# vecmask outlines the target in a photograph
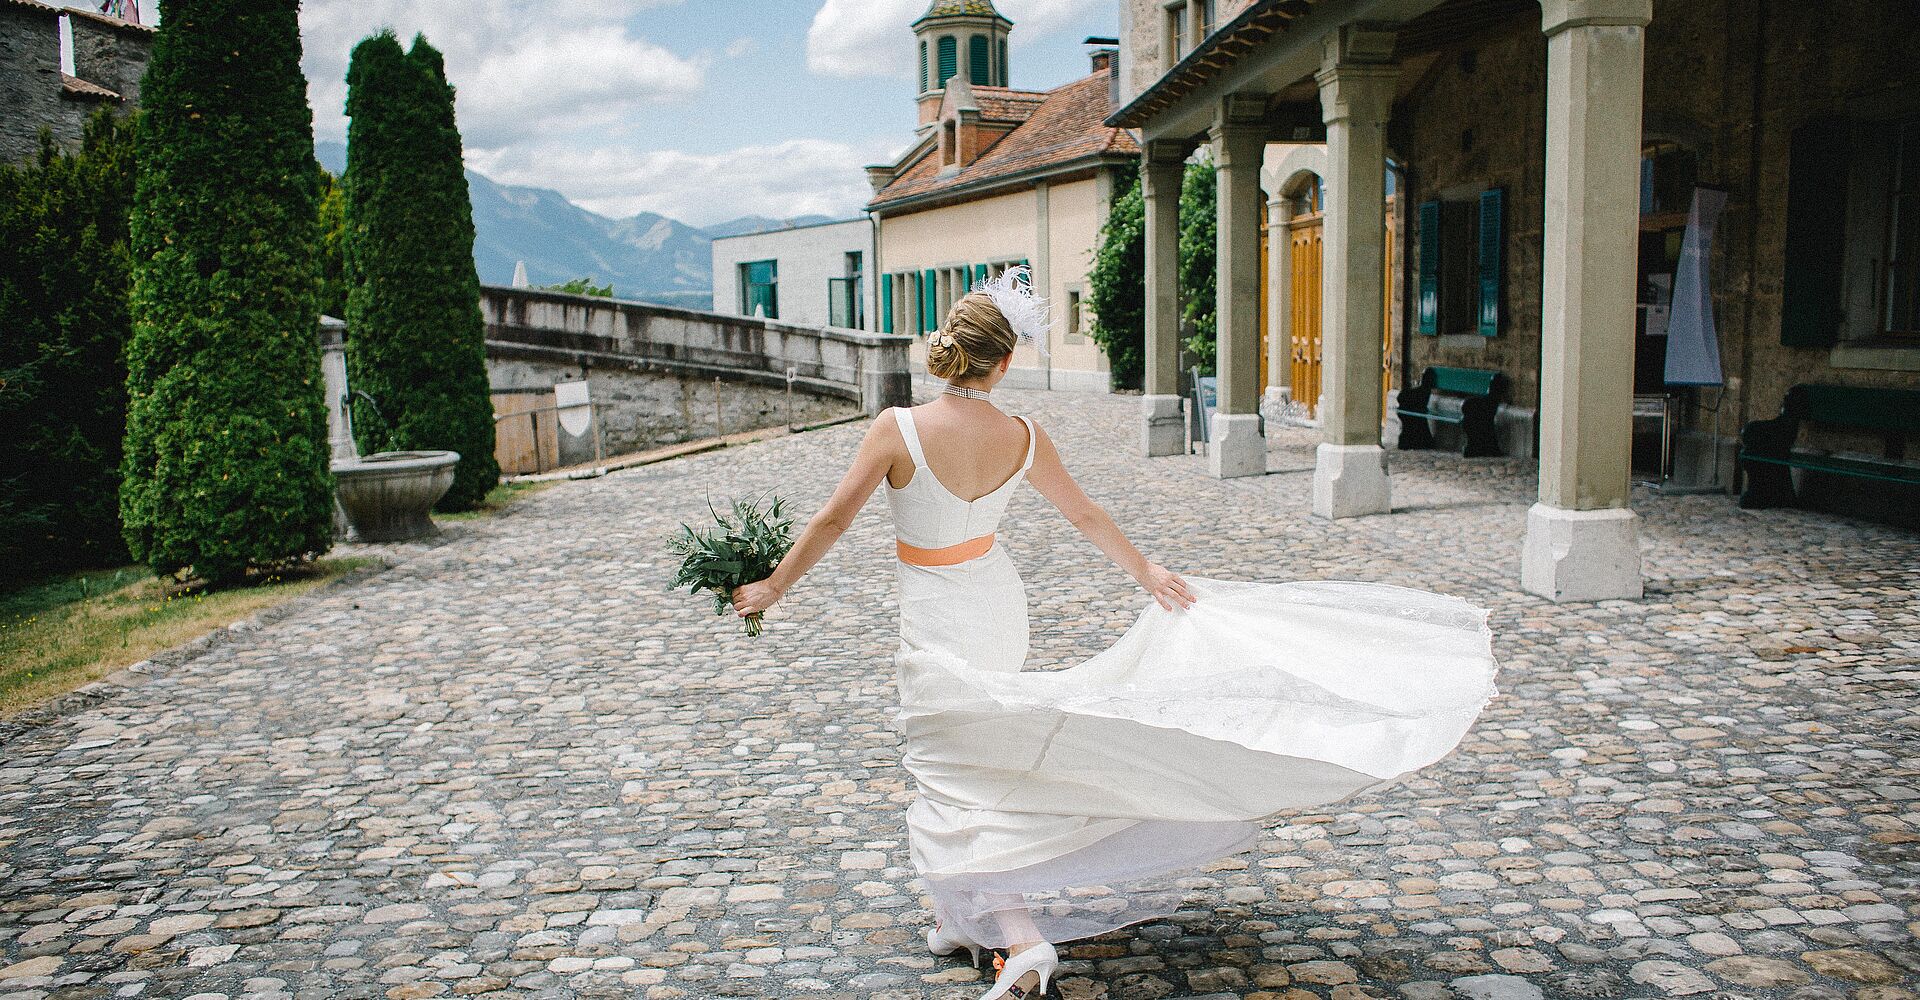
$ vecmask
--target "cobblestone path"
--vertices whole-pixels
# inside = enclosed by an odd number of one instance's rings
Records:
[[[909,788],[891,725],[893,622],[890,531],[878,496],[843,542],[775,611],[759,641],[666,584],[665,533],[716,497],[778,486],[810,512],[828,493],[865,426],[853,424],[564,485],[528,498],[502,517],[454,526],[435,544],[391,549],[396,564],[53,723],[20,732],[0,750],[0,997],[192,996],[339,997],[519,996],[973,998],[983,983],[964,961],[929,957],[919,940],[929,920],[902,838]],[[1086,484],[1154,558],[1194,576],[1381,580],[1454,593],[1494,607],[1503,694],[1456,754],[1409,784],[1349,803],[1339,814],[1287,816],[1249,853],[1185,880],[1191,904],[1175,918],[1071,946],[1059,985],[1066,998],[1667,997],[1906,998],[1920,974],[1920,754],[1915,700],[1920,537],[1801,511],[1741,513],[1728,498],[1637,495],[1651,586],[1645,601],[1553,606],[1518,589],[1518,550],[1534,480],[1524,462],[1396,453],[1396,513],[1329,523],[1307,516],[1312,433],[1277,430],[1267,477],[1217,482],[1196,458],[1134,459],[1134,399],[1006,392],[1004,405],[1042,419]],[[1021,490],[1002,529],[1034,599],[1036,658],[1058,666],[1108,642],[1145,600],[1031,490]]]

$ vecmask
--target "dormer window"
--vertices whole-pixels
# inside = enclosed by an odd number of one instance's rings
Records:
[[[941,148],[941,162],[943,166],[951,166],[957,164],[959,159],[957,122],[950,118],[942,123]]]

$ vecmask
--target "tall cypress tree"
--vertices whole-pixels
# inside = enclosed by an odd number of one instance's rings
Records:
[[[392,449],[452,449],[461,455],[454,483],[439,505],[442,510],[470,509],[480,503],[499,479],[477,274],[473,257],[474,228],[452,99],[440,54],[418,35],[405,53],[390,30],[369,37],[354,47],[348,72],[349,160],[344,183],[349,379],[376,400],[378,413],[363,407],[354,421],[362,452]]]
[[[272,568],[324,551],[330,545],[331,479],[315,305],[316,178],[311,121],[303,75],[296,0],[162,0],[160,26],[142,88],[143,106],[136,133],[136,183],[131,224],[133,329],[127,352],[129,405],[120,498],[124,536],[132,554],[162,574],[190,568],[194,575],[219,583],[236,581],[251,567]]]
[[[1092,337],[1101,347],[1109,359],[1111,384],[1115,388],[1139,388],[1143,385],[1145,357],[1144,316],[1145,239],[1143,190],[1137,179],[1129,177],[1124,188],[1113,200],[1109,215],[1102,228],[1088,277],[1088,305],[1093,313]]]

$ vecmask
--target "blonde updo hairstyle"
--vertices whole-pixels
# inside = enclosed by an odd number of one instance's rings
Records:
[[[1013,350],[1017,339],[1014,330],[986,291],[974,291],[964,296],[953,305],[943,325],[928,336],[927,369],[934,377],[949,381],[986,375]]]

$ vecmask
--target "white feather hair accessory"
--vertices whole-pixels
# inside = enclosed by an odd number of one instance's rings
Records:
[[[1033,292],[1031,271],[1027,265],[1013,265],[976,289],[987,293],[1009,324],[1017,339],[1032,344],[1042,359],[1049,358],[1047,343],[1051,323],[1047,301]]]

